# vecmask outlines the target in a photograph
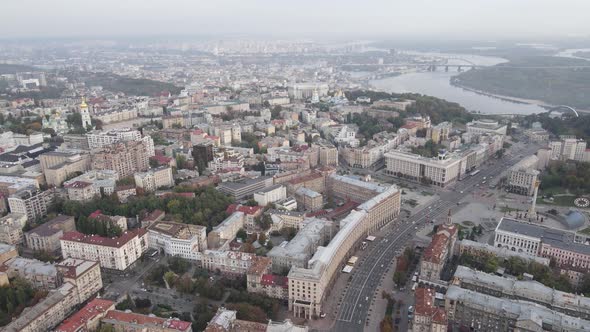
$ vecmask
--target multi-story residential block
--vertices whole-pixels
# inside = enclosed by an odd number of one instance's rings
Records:
[[[26,243],[27,247],[35,251],[45,251],[49,253],[54,253],[60,251],[60,239],[66,232],[76,231],[74,217],[65,215],[60,215],[49,221],[40,225],[33,229],[25,233]]]
[[[272,220],[271,231],[280,231],[284,227],[288,227],[293,228],[297,230],[301,228],[305,219],[305,212],[294,211],[286,210],[276,210],[268,210],[267,212],[271,217]]]
[[[254,200],[261,206],[265,206],[269,204],[286,198],[286,187],[282,185],[278,184],[279,185],[274,185],[264,189],[258,192],[254,193]]]
[[[431,242],[424,252],[420,265],[420,279],[423,279],[431,281],[438,281],[444,266],[452,257],[454,252],[454,249],[458,234],[458,230],[457,226],[453,224],[451,219],[450,210],[449,211],[446,222],[438,227],[437,231],[432,238]]]
[[[335,174],[332,174],[327,177],[327,185],[330,193],[335,197],[343,199],[350,199],[357,202],[364,202],[388,189],[374,182],[367,181],[350,176],[343,176]]]
[[[473,121],[466,124],[467,132],[469,134],[479,135],[484,134],[496,134],[504,136],[507,134],[507,125],[501,124],[498,121],[490,119],[479,119]]]
[[[64,282],[68,282],[77,287],[78,291],[79,303],[83,303],[95,295],[101,290],[103,286],[99,262],[80,259],[67,258],[60,262],[55,264],[57,270]]]
[[[50,291],[48,295],[38,303],[24,312],[3,328],[3,331],[10,332],[28,332],[51,331],[75,310],[76,306],[80,304],[78,295],[78,291],[77,287],[67,282],[56,290]]]
[[[30,188],[34,188],[39,189],[39,183],[34,179],[20,177],[6,176],[0,176],[0,193],[5,196],[9,196],[16,193]]]
[[[322,312],[322,304],[343,262],[349,257],[353,248],[360,245],[360,240],[366,237],[369,233],[374,232],[393,220],[400,212],[400,192],[395,186],[391,187],[359,206],[340,222],[340,229],[335,235],[327,246],[319,248],[307,264],[307,268],[292,267],[288,275],[289,285],[289,309],[297,317],[304,317],[309,318]]]
[[[92,160],[92,168],[98,170],[112,170],[117,172],[120,178],[131,176],[135,173],[148,170],[149,166],[149,159],[148,148],[143,141],[129,141],[125,142],[120,142],[101,148],[101,150],[93,155]]]
[[[229,216],[236,212],[242,212],[244,215],[244,227],[247,232],[252,232],[261,231],[256,223],[256,219],[261,218],[264,208],[263,206],[250,206],[238,204],[231,204],[227,207],[226,212]]]
[[[245,219],[245,213],[237,211],[233,213],[227,218],[213,229],[207,236],[207,247],[212,249],[217,248],[223,247],[226,243],[232,240],[236,237],[237,232],[244,227]]]
[[[327,83],[313,82],[306,82],[304,83],[294,83],[288,87],[288,91],[289,97],[297,100],[308,99],[312,98],[315,92],[318,97],[328,96],[329,87]]]
[[[287,186],[287,194],[291,195],[296,192],[299,188],[307,188],[316,192],[321,193],[325,193],[326,186],[325,175],[320,172],[314,172],[307,175],[300,176],[288,181]]]
[[[162,251],[167,255],[180,257],[191,260],[200,260],[202,252],[207,249],[206,227],[198,225],[183,224],[179,223],[163,221],[159,221],[152,224],[148,227],[149,243],[149,247]]]
[[[50,151],[39,156],[39,159],[42,171],[45,176],[46,182],[49,185],[58,187],[70,177],[75,174],[88,171],[91,165],[91,159],[89,154],[81,154],[77,152],[57,151]]]
[[[322,209],[323,205],[323,196],[319,193],[305,187],[301,187],[294,193],[294,197],[297,202],[297,205],[307,211],[313,212]]]
[[[231,251],[206,250],[203,254],[202,263],[203,268],[212,271],[228,275],[245,275],[252,265],[258,264],[259,260],[267,260],[270,258],[255,255],[250,253]]]
[[[20,277],[29,281],[35,288],[50,289],[55,289],[61,286],[64,282],[63,277],[58,271],[55,266],[50,263],[37,260],[20,257],[15,257],[3,263],[6,268],[6,272],[10,278]]]
[[[415,289],[415,295],[414,315],[412,323],[413,331],[420,332],[446,332],[448,328],[448,319],[444,308],[435,306],[435,291],[430,288],[419,287]]]
[[[257,192],[273,185],[273,177],[260,177],[252,179],[249,178],[234,182],[224,182],[220,184],[217,188],[221,192],[231,196],[237,200],[240,200],[250,196]]]
[[[453,328],[473,328],[477,330],[494,332],[509,331],[584,331],[590,329],[590,322],[563,314],[534,303],[525,301],[501,298],[482,294],[477,292],[451,285],[445,295],[445,308],[450,323],[453,324]]]
[[[86,134],[88,145],[90,149],[95,149],[100,148],[111,145],[117,142],[126,141],[140,141],[142,138],[141,133],[137,130],[129,128],[122,128],[108,131],[92,131]]]
[[[106,315],[107,311],[115,310],[116,302],[104,299],[95,298],[78,311],[62,322],[55,330],[55,332],[70,332],[93,331],[99,330],[100,320]]]
[[[103,324],[113,326],[115,331],[136,332],[142,332],[146,331],[153,332],[192,332],[192,323],[180,320],[177,318],[162,318],[151,315],[144,315],[136,313],[113,310],[109,310],[101,320]]]
[[[452,123],[448,122],[442,122],[438,124],[429,128],[427,135],[435,144],[442,144],[443,141],[448,140],[450,134],[452,130]]]
[[[117,270],[125,270],[135,263],[148,248],[148,239],[147,230],[143,229],[134,229],[123,233],[122,235],[116,238],[109,238],[93,235],[87,235],[77,232],[67,232],[61,239],[61,244],[62,254],[64,258],[70,258],[94,260],[99,262],[102,268]]]
[[[334,146],[330,144],[324,143],[319,143],[319,165],[324,166],[338,166],[338,162],[339,158],[338,149]]]
[[[4,264],[7,261],[13,258],[18,256],[18,252],[15,246],[3,243],[0,243],[0,264]]]
[[[11,212],[26,215],[28,220],[33,221],[46,215],[48,208],[52,203],[54,199],[54,190],[39,191],[32,188],[23,190],[12,195],[8,199],[9,207]]]
[[[549,141],[549,147],[551,150],[551,159],[556,160],[568,160],[583,161],[587,161],[587,155],[590,153],[586,151],[587,144],[585,140],[579,139],[569,136],[561,136],[559,141]]]
[[[306,268],[309,260],[317,250],[317,248],[326,242],[334,232],[332,222],[326,220],[314,218],[306,218],[303,223],[305,224],[291,241],[273,247],[270,251],[267,256],[272,259],[272,270],[276,273],[283,273],[293,267],[297,267]]]
[[[516,164],[510,168],[508,176],[508,181],[506,186],[508,191],[515,193],[528,196],[533,196],[540,172],[537,170],[538,158],[534,154],[521,160]]]
[[[146,172],[136,173],[134,175],[135,183],[137,187],[142,189],[147,192],[152,192],[158,189],[163,188],[168,188],[174,186],[174,181],[172,173],[172,169],[169,167],[160,167],[151,169]]]
[[[108,196],[114,193],[116,185],[116,181],[119,179],[119,175],[117,171],[108,169],[103,170],[91,170],[69,180],[64,182],[64,187],[66,188],[69,200],[86,201],[102,195]]]
[[[270,274],[271,259],[267,258],[268,259],[259,259],[256,264],[252,264],[247,273],[247,291],[250,293],[260,293],[272,298],[276,298],[286,300],[288,297],[288,281],[287,277]]]
[[[546,286],[537,281],[531,280],[519,280],[515,278],[508,278],[474,270],[464,266],[458,266],[451,284],[486,295],[502,298],[532,302],[570,316],[580,318],[586,320],[590,320],[590,300],[583,296],[564,292]]]
[[[26,224],[27,218],[25,214],[10,213],[10,214],[0,218],[0,242],[5,243],[11,245],[22,244],[24,241],[24,235],[22,231]]]

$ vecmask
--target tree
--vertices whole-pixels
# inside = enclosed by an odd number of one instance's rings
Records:
[[[263,233],[259,233],[258,236],[258,241],[261,245],[265,245],[267,239],[265,234]]]
[[[178,256],[174,256],[169,259],[168,263],[169,269],[178,274],[182,274],[186,272],[187,272],[190,267],[190,262],[187,260],[181,257]]]
[[[243,240],[241,241],[245,241],[248,235],[247,234],[245,230],[244,229],[240,229],[240,231],[239,229],[236,235],[237,238]]]
[[[97,332],[116,332],[116,331],[113,325],[106,323],[101,323],[100,327]]]
[[[164,280],[165,280],[169,287],[173,287],[175,280],[176,282],[177,276],[174,272],[170,271],[169,271],[165,273],[164,274]]]
[[[257,306],[243,302],[238,303],[231,303],[227,305],[228,309],[237,311],[237,319],[258,322],[263,323],[268,322],[268,317],[265,311],[261,308]]]

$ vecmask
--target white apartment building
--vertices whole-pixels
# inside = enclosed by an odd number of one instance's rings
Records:
[[[201,260],[201,253],[207,249],[206,227],[198,225],[183,224],[179,223],[164,221],[160,221],[153,224],[148,227],[149,243],[149,247],[159,250],[170,256],[178,256],[190,260]]]
[[[231,251],[205,250],[202,259],[202,267],[210,271],[218,271],[223,274],[236,275],[245,275],[252,265],[257,263],[260,260],[265,260],[269,258],[256,256],[256,254],[250,253]]]
[[[91,170],[81,175],[64,182],[64,186],[67,190],[69,199],[74,200],[83,201],[90,200],[95,197],[103,194],[107,196],[113,194],[116,186],[116,181],[120,178],[117,171],[105,169],[106,170]]]
[[[393,175],[410,179],[414,181],[428,181],[432,184],[438,186],[443,187],[458,180],[462,172],[462,159],[457,156],[448,154],[441,155],[437,158],[427,158],[407,152],[399,151],[392,151],[385,154],[386,170],[387,174]]]
[[[93,131],[86,134],[88,145],[90,149],[94,149],[99,148],[110,145],[116,142],[123,141],[138,141],[142,139],[141,133],[137,130],[129,128],[122,128],[120,129],[115,129],[108,131]]]
[[[245,213],[237,211],[233,213],[221,223],[214,228],[207,236],[207,244],[208,248],[218,248],[223,246],[227,241],[231,241],[235,238],[237,233],[240,229],[244,228],[245,222]]]
[[[507,189],[514,193],[529,196],[533,195],[537,180],[540,173],[537,169],[538,159],[534,154],[521,160],[510,169],[508,177]]]
[[[24,234],[22,230],[26,224],[27,218],[25,214],[19,214],[12,213],[0,218],[0,242],[12,245],[21,244],[24,242]]]
[[[258,192],[254,193],[254,200],[261,206],[265,206],[269,204],[287,198],[286,186],[280,185],[274,185],[270,187],[264,189]]]
[[[76,231],[66,233],[60,240],[61,244],[62,254],[64,258],[71,258],[91,260],[99,262],[102,268],[124,271],[133,264],[148,248],[148,239],[147,230],[143,229],[134,229],[123,233],[119,238],[107,238],[99,236],[85,235]]]
[[[47,215],[48,206],[53,202],[54,196],[53,190],[39,191],[33,190],[24,190],[14,194],[8,198],[9,207],[11,213],[25,214],[28,220],[32,221],[44,216]]]
[[[153,192],[160,188],[168,188],[174,186],[174,181],[172,173],[172,169],[169,167],[157,167],[159,168],[151,169],[146,172],[135,173],[134,176],[136,187],[144,189],[144,191],[149,192]]]
[[[556,160],[563,160],[588,161],[590,152],[586,152],[587,145],[586,141],[581,139],[577,139],[574,137],[562,136],[560,141],[553,141],[549,142],[549,147],[551,150],[551,159]]]

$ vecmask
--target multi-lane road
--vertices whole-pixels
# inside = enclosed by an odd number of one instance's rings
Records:
[[[332,328],[333,331],[361,331],[365,329],[367,322],[367,313],[375,296],[379,296],[376,291],[382,279],[386,274],[391,265],[396,252],[401,252],[406,245],[414,236],[419,229],[430,222],[443,216],[473,190],[477,188],[476,185],[482,182],[484,178],[497,177],[505,170],[524,157],[537,151],[539,146],[518,144],[514,146],[503,160],[495,160],[482,168],[479,174],[467,178],[456,183],[451,190],[441,190],[438,194],[440,199],[429,206],[425,207],[407,219],[396,221],[396,225],[384,234],[378,234],[384,236],[367,248],[368,252],[364,260],[360,262],[351,277],[350,285],[345,290],[341,302],[337,309],[336,320]],[[380,319],[378,316],[371,319]]]

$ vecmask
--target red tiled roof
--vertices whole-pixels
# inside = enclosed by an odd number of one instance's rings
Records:
[[[404,125],[401,128],[407,129],[411,129],[416,127],[419,125],[415,123],[408,123]]]
[[[446,234],[436,233],[432,238],[430,245],[425,249],[423,257],[424,261],[432,262],[438,264],[441,262],[442,256],[443,253],[448,244],[449,238]]]
[[[231,214],[237,211],[242,212],[247,215],[253,215],[259,213],[257,212],[261,210],[265,207],[259,206],[249,206],[243,205],[231,204],[227,207],[226,212],[227,214]]]
[[[129,313],[115,310],[111,310],[106,313],[105,320],[112,320],[122,322],[129,324],[138,325],[142,325],[149,329],[149,326],[153,326],[157,327],[162,328],[172,329],[180,331],[187,331],[191,328],[191,324],[192,323],[175,319],[166,319],[158,317],[153,317],[145,315],[133,313]]]
[[[103,299],[95,298],[77,312],[68,318],[61,324],[56,328],[55,332],[73,332],[82,330],[86,330],[85,328],[79,329],[85,326],[88,321],[96,317],[110,309],[116,302]]]
[[[261,284],[265,286],[277,286],[285,288],[288,288],[288,278],[284,276],[275,275],[271,274],[264,274],[261,279]]]
[[[95,218],[101,215],[102,215],[101,210],[97,210],[95,211],[89,215],[89,218]]]
[[[103,237],[96,235],[86,235],[82,233],[75,231],[65,233],[61,239],[62,240],[90,244],[120,248],[125,244],[137,236],[142,236],[146,234],[148,230],[139,228],[141,229],[135,229],[129,230],[125,232],[120,236],[116,238]]]
[[[143,219],[144,221],[149,220],[155,220],[161,217],[165,212],[161,210],[157,209],[151,212]]]
[[[432,321],[436,323],[443,324],[447,325],[447,318],[445,310],[442,308],[436,307],[434,303],[435,296],[435,292],[433,289],[420,287],[415,290],[415,314],[418,316],[426,316],[431,317]]]

